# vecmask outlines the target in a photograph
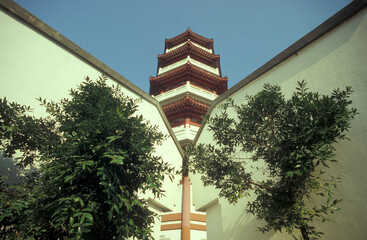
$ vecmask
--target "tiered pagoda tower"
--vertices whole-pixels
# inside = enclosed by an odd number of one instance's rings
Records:
[[[160,103],[164,112],[167,117],[174,132],[182,147],[186,146],[192,142],[202,122],[202,116],[206,114],[212,101],[227,89],[228,77],[221,77],[220,56],[214,54],[213,43],[213,39],[208,39],[193,32],[188,27],[187,31],[173,38],[165,40],[165,47],[164,54],[158,54],[158,68],[156,77],[150,77],[150,94],[154,96]],[[176,204],[178,208],[172,212],[162,214],[161,223],[162,239],[179,239],[183,240],[198,239],[206,239],[206,218],[205,213],[195,211],[191,201],[191,192],[188,172],[184,172],[181,183],[179,187],[182,193],[181,202]],[[187,165],[184,158],[183,166]]]
[[[160,103],[169,121],[178,140],[183,147],[193,141],[198,130],[202,122],[202,116],[206,114],[212,101],[222,93],[227,90],[227,85],[228,77],[221,77],[220,56],[214,54],[213,43],[213,39],[208,39],[193,32],[188,27],[187,31],[173,38],[165,40],[165,49],[163,54],[158,54],[158,68],[156,77],[150,77],[150,94],[154,96]]]

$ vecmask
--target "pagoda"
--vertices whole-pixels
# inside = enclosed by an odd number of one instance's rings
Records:
[[[213,43],[213,39],[208,39],[195,33],[188,28],[184,33],[170,39],[166,39],[164,53],[158,55],[158,67],[156,77],[150,77],[150,94],[154,96],[160,104],[178,140],[183,148],[192,142],[202,122],[202,118],[207,112],[212,101],[225,91],[227,90],[227,86],[228,78],[221,75],[220,60],[220,56],[214,54]],[[191,196],[190,182],[187,170],[182,175],[182,181],[179,187],[182,194],[180,203],[176,204],[177,208],[161,215],[161,240],[172,239],[190,240],[192,235],[193,239],[206,239],[206,213],[195,211],[195,207],[192,205]],[[183,170],[187,163],[186,159],[183,159]]]
[[[202,122],[202,118],[207,112],[212,101],[225,91],[227,90],[227,86],[228,78],[221,75],[220,60],[220,56],[214,54],[213,43],[213,39],[208,39],[195,33],[188,28],[184,33],[170,39],[166,39],[164,53],[158,55],[158,62],[157,77],[149,77],[150,83],[150,93],[158,100],[162,107],[178,140],[183,147],[192,142]]]

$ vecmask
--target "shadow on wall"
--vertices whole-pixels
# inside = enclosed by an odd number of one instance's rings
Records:
[[[285,232],[281,233],[271,232],[262,233],[258,228],[264,226],[264,223],[256,219],[253,215],[249,213],[244,212],[237,220],[235,224],[232,224],[230,228],[226,229],[225,234],[226,238],[224,239],[239,240],[247,239],[252,240],[291,240],[295,239],[292,236]],[[297,236],[298,234],[297,232],[293,233]]]
[[[207,227],[207,240],[215,240],[224,239],[223,234],[223,228],[222,217],[221,206],[219,203],[218,198],[216,202],[216,203],[212,205],[206,209],[206,215],[207,223],[206,221]]]
[[[225,236],[231,237],[227,239],[231,239],[236,240],[251,239],[262,240],[269,239],[271,238],[273,234],[271,233],[261,233],[258,229],[259,226],[262,226],[262,223],[257,220],[256,219],[252,214],[245,212],[247,211],[242,211],[244,212],[236,219],[235,224],[231,224],[229,228],[225,230]],[[243,202],[238,203],[243,205]]]

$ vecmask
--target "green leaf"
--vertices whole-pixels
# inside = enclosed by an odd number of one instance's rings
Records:
[[[64,182],[68,182],[75,176],[69,175],[64,178]]]
[[[118,214],[120,213],[120,211],[118,207],[118,205],[114,204],[113,207]]]
[[[78,222],[76,223],[75,223],[71,226],[74,228],[79,226],[81,224]]]
[[[83,216],[91,221],[93,221],[93,216],[89,213],[84,212],[83,215]]]
[[[293,177],[294,172],[292,171],[287,171],[285,175],[287,176],[285,177]]]
[[[81,217],[80,221],[81,225],[85,220],[85,216],[84,213]]]
[[[111,209],[108,213],[108,220],[111,221],[113,216],[113,210]]]
[[[83,215],[83,212],[76,212],[73,216],[73,217],[77,217]]]
[[[69,225],[73,225],[74,221],[74,219],[75,218],[71,217],[70,216]]]

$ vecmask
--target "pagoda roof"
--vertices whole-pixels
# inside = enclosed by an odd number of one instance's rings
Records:
[[[167,105],[162,107],[162,108],[166,115],[169,120],[171,120],[187,114],[192,115],[198,116],[205,115],[209,108],[209,105],[200,102],[190,97],[190,95],[186,95],[185,97],[178,101]]]
[[[164,67],[170,64],[180,60],[184,58],[188,55],[189,55],[194,59],[216,68],[218,68],[220,64],[220,56],[209,52],[194,45],[191,41],[187,41],[184,45],[167,53],[158,55],[158,63],[159,67]]]
[[[193,32],[189,27],[185,32],[177,36],[170,39],[166,39],[165,42],[165,47],[166,49],[171,48],[180,44],[187,41],[189,39],[194,42],[200,45],[209,49],[213,49],[213,39],[209,39],[202,36]]]
[[[164,74],[160,75],[156,77],[149,77],[150,83],[150,94],[155,95],[160,94],[160,90],[165,90],[161,88],[165,88],[169,85],[182,81],[186,81],[197,82],[202,84],[213,89],[219,95],[223,93],[223,92],[227,90],[227,86],[228,78],[226,77],[221,77],[207,72],[196,66],[192,64],[189,61],[184,65]]]

